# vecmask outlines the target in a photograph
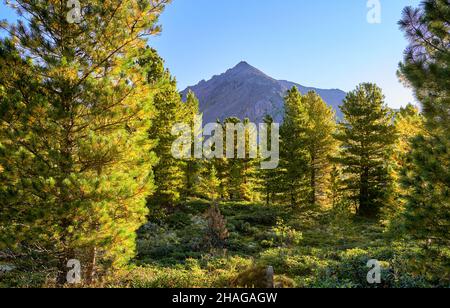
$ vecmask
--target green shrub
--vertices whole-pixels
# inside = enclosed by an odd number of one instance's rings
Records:
[[[151,266],[137,267],[131,270],[129,274],[122,278],[122,285],[137,288],[207,288],[214,287],[219,288],[230,287],[233,280],[239,273],[251,265],[252,260],[236,257],[231,258],[223,258],[219,259],[215,258],[199,260],[195,259],[187,259],[185,263],[170,267],[164,266]]]
[[[7,273],[0,274],[0,289],[5,288],[34,288],[45,287],[45,286],[51,278],[55,276],[55,274],[51,272],[43,271],[25,271],[15,270]]]
[[[261,245],[265,247],[288,247],[295,246],[299,245],[303,237],[301,232],[299,232],[284,224],[283,220],[278,220],[277,225],[270,230],[267,234],[267,238],[261,242]]]
[[[294,250],[292,249],[271,249],[267,250],[260,255],[259,262],[267,266],[273,266],[276,274],[284,274],[293,277],[297,277],[316,276],[325,271],[329,265],[329,261],[313,255],[308,254],[308,251],[301,249]]]

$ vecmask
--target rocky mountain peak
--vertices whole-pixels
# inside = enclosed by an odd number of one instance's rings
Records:
[[[341,117],[339,107],[345,97],[346,93],[340,90],[332,89],[328,90],[306,87],[292,82],[277,80],[267,75],[258,69],[252,66],[245,61],[242,61],[221,75],[217,75],[207,81],[202,81],[197,85],[189,87],[181,92],[184,98],[190,89],[195,93],[200,102],[200,110],[204,115],[204,122],[214,122],[218,119],[223,120],[228,117],[249,118],[252,122],[261,123],[266,115],[271,115],[277,122],[281,122],[283,117],[283,99],[288,89],[297,86],[301,93],[305,94],[309,91],[315,91],[331,106],[336,110],[338,117]]]

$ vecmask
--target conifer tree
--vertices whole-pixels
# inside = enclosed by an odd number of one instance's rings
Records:
[[[344,120],[340,125],[340,129],[336,137],[342,144],[341,156],[336,160],[341,164],[345,178],[344,182],[345,188],[356,205],[357,214],[361,216],[372,217],[378,214],[380,209],[384,204],[387,197],[386,192],[391,185],[391,181],[388,172],[390,150],[395,140],[395,129],[392,123],[392,117],[390,109],[385,105],[382,90],[374,84],[364,83],[348,94],[341,109],[344,115]]]
[[[261,179],[260,184],[260,188],[263,199],[267,205],[276,201],[276,195],[278,190],[279,178],[279,173],[277,169],[259,169],[259,174]],[[267,115],[264,120],[264,122],[268,127],[267,133],[267,137],[272,135],[271,126],[274,122],[273,118],[271,116]],[[268,148],[272,148],[272,142],[271,137],[267,141]]]
[[[231,180],[230,167],[229,160],[224,157],[225,158],[215,159],[210,163],[213,165],[217,172],[217,176],[219,180],[219,190],[220,198],[224,200],[227,200],[231,199]],[[205,168],[207,168],[208,164],[209,163],[203,162],[204,169]]]
[[[58,263],[58,284],[65,284],[68,259],[79,259],[81,263],[88,283],[110,268],[124,265],[134,255],[136,231],[144,221],[146,213],[145,199],[153,189],[151,171],[154,160],[151,150],[152,144],[147,133],[153,111],[152,98],[159,76],[153,75],[159,62],[146,46],[148,37],[161,31],[155,22],[168,1],[162,0],[148,2],[124,1],[120,3],[90,0],[89,5],[82,3],[80,14],[70,12],[65,2],[16,0],[12,3],[23,19],[15,25],[3,25],[10,35],[0,42],[0,162],[4,170],[1,175],[0,202],[0,236],[13,250],[25,244],[33,244],[44,248]]]
[[[198,136],[195,136],[196,125],[195,121],[199,116],[199,102],[195,95],[192,91],[189,91],[187,95],[186,100],[184,107],[184,117],[187,124],[188,122],[192,132],[192,136],[191,158],[185,160],[185,164],[186,168],[184,172],[185,176],[185,189],[184,194],[185,198],[198,196],[198,190],[199,178],[202,167],[202,160],[195,158],[193,154],[195,151],[194,146],[195,138]]]
[[[257,162],[257,158],[250,158],[250,135],[249,128],[246,126],[250,123],[248,119],[241,120],[237,118],[227,118],[224,122],[223,126],[226,128],[226,124],[241,125],[245,126],[243,134],[239,135],[237,130],[235,130],[233,136],[230,137],[234,139],[234,153],[233,158],[229,158],[227,159],[229,182],[229,192],[231,200],[240,200],[253,201],[257,199],[258,183],[256,178],[257,174],[257,170],[256,166]],[[242,138],[245,143],[244,153],[246,157],[238,157],[238,138]],[[225,134],[224,138],[229,137]]]
[[[425,118],[425,132],[413,140],[410,156],[411,164],[407,165],[404,171],[403,182],[407,191],[405,217],[407,229],[412,236],[422,241],[443,247],[448,247],[450,243],[448,232],[450,228],[450,138],[449,130],[450,122],[450,51],[450,7],[447,0],[425,0],[420,8],[405,8],[400,25],[409,41],[404,60],[400,66],[399,75],[407,84],[413,88],[416,96],[422,105]]]
[[[409,86],[413,88],[418,99],[422,105],[423,113],[427,120],[426,123],[428,128],[437,130],[436,133],[444,134],[450,128],[450,101],[449,97],[450,87],[449,69],[450,55],[449,47],[450,35],[450,27],[449,23],[450,9],[449,4],[447,0],[424,0],[421,8],[406,7],[403,13],[403,18],[399,23],[400,26],[410,43],[405,53],[404,61],[400,64],[399,77]]]
[[[220,195],[220,180],[218,179],[218,175],[216,170],[213,164],[210,164],[210,168],[206,171],[204,175],[201,179],[200,188],[202,194],[206,199],[214,201],[218,200],[221,196]]]
[[[241,175],[241,168],[242,166],[236,158],[237,154],[237,131],[233,135],[234,153],[232,158],[226,158],[226,171],[223,176],[227,177],[226,181],[228,182],[228,192],[230,200],[241,200],[241,185],[243,182]],[[237,124],[242,123],[240,119],[233,117],[224,120],[223,125],[224,130],[226,130],[226,124]],[[226,146],[227,144],[227,137],[225,133],[224,137],[225,153],[227,150]]]
[[[246,129],[244,134],[245,144],[245,159],[238,159],[238,163],[240,167],[240,176],[242,180],[240,187],[240,199],[247,201],[259,201],[260,181],[258,178],[259,159],[258,158],[258,150],[256,149],[256,157],[251,157],[251,140],[250,131],[252,128],[247,129],[247,125],[250,124],[250,120],[247,118],[243,120],[243,124]],[[254,134],[255,141],[254,146],[257,146],[257,128],[253,127],[255,135]]]
[[[336,131],[336,120],[335,113],[332,108],[325,103],[316,92],[310,92],[302,97],[308,112],[307,141],[307,147],[309,154],[309,171],[311,191],[310,203],[313,205],[319,205],[324,206],[328,204],[328,197],[331,187],[330,177],[333,166],[331,160],[331,156],[335,154],[337,150],[337,143],[333,135]]]
[[[285,98],[285,110],[284,121],[280,128],[280,180],[278,190],[281,196],[293,206],[297,206],[309,203],[309,199],[311,191],[310,187],[308,171],[310,158],[307,147],[308,113],[306,106],[303,101],[303,97],[296,87],[292,87],[288,92]]]
[[[232,190],[231,179],[231,160],[227,159],[225,154],[223,158],[216,158],[211,161],[206,161],[208,162],[203,161],[203,165],[204,169],[208,170],[210,164],[213,165],[217,172],[217,176],[219,180],[219,192],[221,200],[227,200],[231,199]],[[217,120],[217,123],[221,125],[224,130],[226,129],[225,124],[220,122],[220,120]],[[224,147],[226,152],[226,135],[224,135]]]
[[[156,187],[156,190],[149,200],[150,209],[163,209],[172,207],[178,205],[182,200],[182,195],[185,189],[185,180],[186,162],[173,156],[172,151],[172,146],[177,137],[172,134],[172,129],[176,124],[189,122],[184,111],[184,104],[177,89],[175,79],[170,76],[169,72],[165,72],[166,85],[155,95],[154,102],[156,109],[156,115],[154,118],[152,127],[149,131],[150,139],[157,141],[154,150],[158,158],[158,163],[153,167]]]
[[[342,192],[342,175],[340,167],[336,164],[333,164],[331,169],[330,176],[330,188],[327,196],[329,203],[332,207],[334,209],[341,205],[344,200],[344,196]]]
[[[415,106],[409,104],[405,107],[403,107],[396,113],[394,122],[397,134],[397,138],[394,147],[390,161],[391,165],[392,191],[390,192],[392,200],[386,204],[385,213],[388,218],[395,220],[394,217],[402,213],[404,209],[404,196],[408,194],[408,191],[401,185],[402,177],[402,172],[407,168],[410,161],[408,157],[412,149],[412,141],[418,136],[424,133],[424,119]],[[399,223],[397,221],[393,223]]]

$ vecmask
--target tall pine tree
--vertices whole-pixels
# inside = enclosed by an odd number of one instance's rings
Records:
[[[279,178],[280,174],[277,168],[273,169],[259,169],[258,173],[260,178],[260,189],[262,197],[266,204],[267,205],[276,202],[277,198],[277,193],[279,189]],[[268,126],[267,133],[268,138],[267,143],[268,149],[272,149],[272,145],[273,141],[271,138],[272,134],[272,124],[275,122],[271,116],[267,115],[264,120],[264,123]]]
[[[333,138],[336,131],[336,120],[335,113],[332,108],[325,103],[317,93],[310,92],[302,97],[308,113],[308,117],[307,136],[306,141],[309,154],[309,172],[311,191],[310,204],[315,205],[325,206],[330,204],[328,198],[331,187],[331,172],[333,168],[333,164],[330,157],[335,154],[337,150],[337,141]]]
[[[156,187],[155,193],[150,197],[149,202],[150,210],[154,210],[167,209],[175,206],[182,202],[182,198],[185,187],[185,180],[186,162],[173,156],[172,151],[173,142],[179,137],[172,134],[172,129],[176,124],[183,123],[188,123],[187,114],[184,110],[185,107],[177,88],[175,80],[167,70],[164,75],[166,82],[163,88],[161,88],[155,96],[154,103],[156,108],[156,112],[151,129],[149,131],[150,139],[157,141],[154,150],[158,158],[158,163],[153,167]]]
[[[412,149],[412,143],[414,138],[424,133],[424,119],[417,108],[409,103],[406,107],[403,107],[396,113],[394,122],[397,134],[397,138],[394,147],[390,161],[391,163],[391,169],[390,169],[392,180],[391,202],[388,202],[385,210],[386,218],[390,218],[395,220],[394,217],[402,213],[404,209],[404,197],[410,192],[401,185],[402,179],[402,173],[410,162],[409,155]],[[398,221],[393,222],[398,225]]]
[[[450,7],[447,0],[425,0],[420,8],[407,7],[404,11],[400,25],[410,43],[405,53],[404,61],[400,66],[399,75],[406,83],[414,89],[416,96],[423,106],[426,132],[417,137],[413,142],[410,156],[411,164],[407,165],[404,171],[404,181],[405,189],[409,191],[406,197],[406,209],[405,214],[406,228],[412,236],[429,244],[435,244],[439,247],[450,247],[450,212],[450,116]]]
[[[280,183],[278,191],[282,198],[293,206],[299,206],[309,203],[311,191],[310,185],[310,179],[308,173],[310,157],[307,146],[307,134],[309,118],[307,109],[303,101],[303,98],[297,87],[292,87],[288,92],[285,98],[285,111],[283,123],[280,128]]]
[[[230,144],[234,144],[234,151],[233,158],[226,159],[227,166],[228,186],[228,192],[231,200],[239,200],[254,201],[258,199],[258,188],[259,182],[257,179],[257,167],[256,165],[258,162],[257,158],[250,157],[250,136],[251,124],[248,119],[241,120],[237,118],[226,118],[223,125],[225,130],[227,130],[227,125],[234,125],[235,130],[230,130],[230,133],[224,135],[225,140],[226,142],[228,137],[234,140],[229,140]],[[239,157],[238,152],[238,144],[242,144],[244,141],[243,153],[246,157]],[[226,146],[225,147],[225,151],[227,151]]]
[[[200,173],[202,169],[202,160],[198,159],[194,157],[195,149],[195,140],[198,136],[195,135],[201,134],[201,128],[195,126],[198,124],[195,121],[200,117],[199,110],[199,102],[195,95],[192,91],[189,91],[187,95],[183,110],[185,122],[189,124],[192,132],[191,136],[192,140],[191,153],[191,158],[185,159],[185,187],[184,196],[185,198],[192,197],[196,197],[199,195],[198,188]]]
[[[153,110],[152,98],[159,76],[154,76],[154,65],[158,61],[146,47],[148,37],[160,32],[156,22],[167,1],[161,0],[148,2],[124,1],[119,3],[93,0],[82,6],[80,15],[72,14],[64,1],[38,1],[18,0],[13,2],[15,8],[24,18],[15,25],[6,26],[10,36],[0,43],[0,163],[5,171],[1,173],[0,204],[1,236],[13,250],[25,244],[42,246],[58,263],[58,283],[62,284],[66,281],[67,261],[71,258],[81,260],[87,283],[93,281],[100,273],[125,264],[134,256],[136,231],[144,221],[146,213],[145,199],[153,188],[151,171],[154,160],[151,150],[152,144],[147,135]],[[78,19],[79,23],[72,23],[74,15]]]

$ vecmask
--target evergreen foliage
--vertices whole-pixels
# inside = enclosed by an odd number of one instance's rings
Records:
[[[144,222],[147,211],[144,200],[154,188],[151,170],[155,161],[151,142],[147,133],[153,113],[153,96],[158,85],[160,61],[146,45],[148,37],[160,31],[157,20],[167,1],[163,0],[148,2],[123,1],[119,3],[90,0],[89,6],[83,6],[80,24],[66,21],[67,11],[66,4],[58,1],[38,1],[16,0],[14,7],[20,15],[26,17],[14,25],[6,26],[10,36],[0,42],[0,163],[2,167],[0,195],[2,242],[13,249],[29,245],[41,247],[58,261],[58,283],[62,284],[66,281],[67,261],[72,258],[82,261],[88,281],[92,281],[100,274],[111,268],[123,266],[134,256],[136,231]]]
[[[348,94],[341,109],[344,114],[344,118],[336,137],[342,144],[341,156],[335,160],[342,166],[344,188],[348,193],[356,206],[357,214],[361,216],[370,217],[375,217],[388,198],[386,193],[392,183],[388,172],[390,151],[395,140],[395,129],[392,123],[392,116],[391,112],[384,103],[384,97],[380,89],[374,84],[367,83],[359,85],[356,89]]]
[[[154,101],[156,114],[149,132],[150,139],[157,141],[154,150],[158,158],[158,163],[153,167],[156,187],[156,190],[149,200],[149,206],[157,208],[170,208],[176,206],[182,201],[182,197],[185,187],[185,178],[186,162],[172,156],[172,144],[178,138],[172,134],[172,128],[175,124],[182,123],[188,123],[184,112],[184,104],[178,91],[176,85],[176,81],[170,76],[169,72],[164,72],[165,83],[155,96]]]
[[[266,205],[272,204],[277,202],[277,193],[279,189],[279,185],[280,173],[277,168],[273,169],[261,169],[257,172],[260,178],[260,184],[261,198],[265,201]],[[273,148],[272,147],[272,141],[270,136],[272,136],[272,129],[271,125],[275,122],[271,116],[267,115],[264,120],[264,123],[268,126],[267,135],[269,139],[267,143],[269,149]]]
[[[199,116],[199,102],[195,95],[192,91],[189,91],[187,95],[186,101],[184,107],[184,117],[186,121],[189,125],[192,132],[192,136],[191,158],[185,160],[185,185],[184,198],[200,196],[198,189],[200,173],[202,168],[202,161],[194,157],[195,148],[194,142],[196,133],[200,133],[200,131],[196,132],[197,129],[195,121]]]
[[[312,205],[328,206],[330,202],[328,198],[330,193],[332,176],[333,165],[331,158],[338,150],[338,144],[334,137],[336,130],[336,120],[335,113],[332,108],[325,103],[317,93],[310,92],[302,97],[308,113],[308,121],[306,141],[309,154],[309,172],[311,192],[310,203]]]
[[[405,53],[404,61],[400,64],[399,75],[404,81],[414,89],[417,98],[422,103],[426,131],[414,139],[411,147],[410,162],[404,170],[403,184],[407,190],[405,218],[406,228],[412,236],[429,244],[436,244],[441,247],[448,247],[450,243],[449,231],[450,227],[450,136],[449,132],[450,118],[450,7],[447,0],[425,0],[420,8],[406,7],[403,13],[403,18],[399,23],[410,43]]]
[[[283,122],[280,128],[280,178],[278,190],[282,198],[293,206],[299,206],[307,204],[311,193],[311,189],[309,181],[308,171],[310,158],[307,146],[307,133],[309,117],[307,108],[304,103],[304,99],[296,87],[292,87],[288,92],[285,98],[285,113]]]
[[[410,193],[401,185],[402,179],[402,172],[407,168],[410,163],[410,159],[407,157],[410,155],[412,148],[412,143],[417,136],[424,133],[424,119],[415,106],[410,104],[405,107],[403,107],[396,113],[394,122],[396,130],[397,137],[390,161],[391,165],[390,172],[392,180],[392,191],[389,192],[391,200],[385,209],[386,216],[397,223],[399,222],[393,217],[403,213],[404,208],[404,197]]]

